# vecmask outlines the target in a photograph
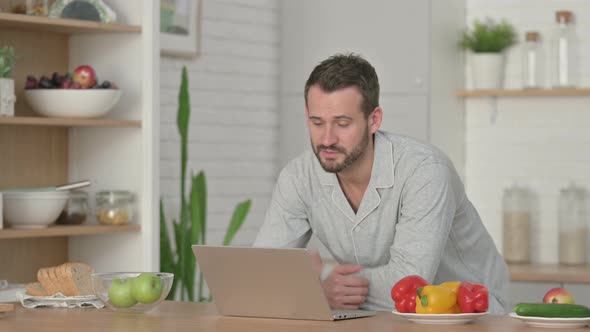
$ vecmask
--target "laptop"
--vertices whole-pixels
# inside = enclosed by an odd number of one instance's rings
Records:
[[[192,248],[199,266],[218,310],[222,315],[233,316],[317,320],[337,320],[373,316],[377,312],[364,310],[331,310],[320,283],[319,277],[313,267],[311,259],[306,249],[264,248],[193,245]]]

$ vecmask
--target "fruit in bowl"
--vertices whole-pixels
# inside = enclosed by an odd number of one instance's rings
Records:
[[[35,112],[48,117],[93,118],[105,115],[112,109],[121,97],[121,92],[116,83],[106,80],[99,84],[95,71],[91,66],[85,65],[76,68],[73,75],[69,73],[62,75],[55,71],[50,77],[42,76],[38,79],[32,75],[27,76],[24,93],[28,103]]]
[[[167,297],[172,285],[174,276],[172,273],[150,272],[138,273],[140,272],[122,272],[118,273],[95,273],[91,275],[92,282],[95,294],[109,309],[116,311],[145,312],[152,310]]]

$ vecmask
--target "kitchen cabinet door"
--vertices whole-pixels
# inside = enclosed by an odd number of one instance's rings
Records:
[[[335,53],[352,52],[358,53],[372,63],[379,75],[382,93],[393,92],[413,94],[426,92],[428,88],[429,52],[430,0],[399,1],[381,0],[356,1],[352,0],[299,0],[282,2],[281,27],[281,40],[288,41],[282,44],[282,67],[285,72],[282,76],[282,91],[291,92],[301,92],[305,81],[313,68],[320,61]]]

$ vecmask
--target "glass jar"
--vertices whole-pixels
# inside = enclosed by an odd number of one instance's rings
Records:
[[[47,16],[48,12],[48,0],[10,0],[10,12],[12,13],[32,15],[39,16]]]
[[[531,216],[529,195],[525,189],[518,187],[516,184],[504,191],[503,200],[503,254],[506,261],[510,263],[526,263],[530,262],[530,249],[531,241],[530,237],[531,229]]]
[[[84,191],[71,191],[70,196],[66,205],[64,209],[56,222],[58,224],[73,225],[77,225],[81,224],[85,222],[89,213],[88,197],[88,193]]]
[[[582,189],[571,184],[566,188],[562,189],[560,193],[558,210],[559,230],[559,264],[585,264],[587,259],[587,232],[585,202],[585,195]]]
[[[48,14],[48,1],[46,0],[27,0],[27,9],[26,14],[28,15],[43,16],[47,16]]]
[[[103,191],[96,193],[97,216],[99,223],[109,225],[122,225],[127,224],[131,221],[133,214],[133,196],[131,192],[127,191]]]
[[[577,86],[577,77],[579,69],[578,48],[578,40],[573,27],[572,22],[573,15],[571,11],[556,11],[556,26],[554,30],[551,45],[551,49],[552,63],[551,67],[552,71],[552,84],[554,88],[569,88]]]
[[[543,57],[541,45],[539,41],[539,33],[534,31],[528,31],[525,36],[526,41],[523,47],[523,88],[528,89],[541,88],[543,77],[542,73],[543,69]]]

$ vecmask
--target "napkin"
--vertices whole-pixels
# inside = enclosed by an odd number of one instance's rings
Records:
[[[104,305],[95,295],[81,296],[77,296],[67,297],[61,293],[57,293],[51,296],[32,296],[24,292],[20,292],[15,295],[24,308],[47,307],[54,307],[73,308],[77,307],[82,308],[92,307],[102,309]]]

